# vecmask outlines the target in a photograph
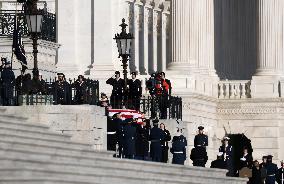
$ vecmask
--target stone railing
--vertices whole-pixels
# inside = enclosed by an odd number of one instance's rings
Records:
[[[170,35],[171,31],[170,20],[170,2],[166,0],[125,0],[126,4],[126,15],[125,15],[127,22],[129,25],[129,32],[133,33],[134,37],[135,37],[134,42],[132,45],[132,56],[130,59],[130,71],[136,71],[142,74],[148,74],[157,71],[164,71],[168,62],[170,61]]]
[[[251,98],[251,91],[250,86],[251,82],[249,81],[241,81],[243,80],[235,81],[231,81],[225,80],[227,81],[220,81],[218,85],[218,98],[221,99],[242,99]]]

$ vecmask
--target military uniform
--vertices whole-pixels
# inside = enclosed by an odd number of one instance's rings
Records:
[[[267,157],[267,165],[266,163],[265,167],[267,171],[267,176],[265,182],[267,184],[275,184],[276,179],[276,175],[278,171],[278,169],[276,164],[272,163],[272,157],[273,156],[269,155]]]
[[[136,140],[136,158],[140,160],[146,160],[147,156],[148,158],[149,146],[149,128],[147,126],[143,126],[141,125],[137,127]]]
[[[1,73],[1,97],[2,103],[4,106],[8,106],[13,105],[13,93],[14,87],[15,77],[14,73],[11,68],[4,68]]]
[[[139,111],[140,109],[140,100],[142,95],[142,91],[141,82],[140,80],[135,78],[136,79],[129,79],[128,82],[129,91],[128,94],[128,103],[129,108],[134,109]],[[132,72],[131,74],[136,76],[136,72]]]
[[[119,79],[109,78],[106,82],[106,84],[112,85],[113,87],[111,96],[110,100],[112,108],[116,109],[118,108],[119,110],[122,106],[123,92],[124,80],[120,78]],[[116,74],[119,74],[119,72],[116,72]]]
[[[218,158],[220,159],[217,159],[211,162],[211,164],[210,168],[226,169],[227,169],[226,163],[222,158]]]
[[[186,159],[186,150],[187,142],[186,138],[182,135],[178,136],[174,136],[172,142],[172,148],[170,150],[173,155],[173,159],[172,162],[173,164],[177,164],[184,165],[184,163]]]
[[[165,134],[165,139],[161,141],[163,142],[161,142],[162,148],[162,158],[161,162],[167,163],[168,161],[168,153],[169,149],[168,142],[169,141],[171,140],[171,136],[169,131],[165,129],[163,131]]]
[[[226,145],[222,145],[221,147],[220,145],[219,152],[222,153],[223,153],[223,159],[226,163],[228,172],[227,175],[230,176],[234,176],[235,174],[234,168],[233,157],[233,147],[230,145],[224,146]]]
[[[150,153],[152,160],[157,162],[161,162],[162,158],[162,148],[161,141],[164,140],[166,135],[165,134],[158,126],[157,122],[155,122],[153,127],[150,132],[150,139],[151,143],[150,148]]]
[[[123,152],[124,158],[126,158],[133,159],[135,154],[136,131],[136,127],[133,125],[131,120],[126,120],[130,122],[126,122],[128,123],[124,125],[123,146]]]

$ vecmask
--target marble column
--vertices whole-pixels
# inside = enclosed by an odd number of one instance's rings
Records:
[[[172,70],[186,71],[192,74],[194,73],[208,75],[216,75],[214,67],[214,4],[213,0],[173,0],[171,5],[172,9],[172,61],[169,65],[169,69]]]
[[[152,7],[149,5],[145,5],[144,8],[144,33],[143,31],[144,37],[144,58],[143,67],[145,71],[146,74],[148,74],[149,66],[148,67],[149,57],[149,16],[150,16],[149,14]]]
[[[153,36],[152,40],[153,52],[152,57],[153,55],[151,70],[151,72],[156,72],[158,69],[158,29],[159,15],[161,11],[162,10],[158,8],[154,8],[153,11],[153,17],[152,36]]]
[[[136,1],[134,4],[134,26],[133,28],[135,40],[134,38],[134,55],[135,71],[140,72],[139,70],[140,62],[140,54],[139,50],[140,42],[140,29],[141,17],[142,15],[141,10],[143,5],[144,4],[139,1]]]
[[[170,12],[164,10],[162,13],[162,40],[161,38],[162,52],[161,65],[160,67],[161,71],[166,71],[167,63],[167,52],[170,52],[167,49],[167,37],[168,33],[166,32],[168,32],[169,20],[168,20],[170,16]]]
[[[284,76],[283,65],[283,28],[283,0],[258,0],[257,8],[258,8],[257,12],[258,16],[257,25],[258,26],[257,35],[258,44],[257,69],[255,74],[252,78],[252,98],[265,98],[280,97],[278,85],[280,78]]]
[[[257,67],[256,76],[278,75],[283,76],[283,63],[284,65],[283,58],[283,0],[259,0],[258,3],[258,51]]]

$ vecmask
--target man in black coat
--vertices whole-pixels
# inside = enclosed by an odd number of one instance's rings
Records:
[[[149,128],[146,123],[146,121],[143,121],[142,124],[138,125],[136,131],[137,129],[136,136],[136,159],[141,160],[146,160],[148,156],[149,148]]]
[[[169,150],[168,141],[172,140],[171,139],[171,135],[170,133],[166,128],[164,123],[161,123],[160,125],[160,129],[164,131],[165,135],[165,139],[161,141],[163,142],[161,142],[162,148],[162,158],[161,162],[167,163],[168,161],[168,152]]]
[[[139,79],[136,79],[136,72],[132,72],[131,75],[131,79],[128,80],[129,91],[128,94],[128,104],[129,108],[134,109],[139,111],[140,109],[140,100],[142,95],[142,91],[141,82]]]
[[[75,81],[74,86],[76,90],[74,101],[75,104],[83,104],[87,102],[86,99],[87,101],[87,84],[86,84],[84,76],[80,75],[79,75],[77,80]]]
[[[208,145],[208,136],[204,134],[204,128],[203,126],[199,126],[198,129],[198,134],[195,136],[194,141],[194,147],[191,152],[191,156],[190,157],[193,162],[194,167],[195,166],[198,166],[205,167],[206,163],[208,159],[206,148]]]
[[[106,81],[106,84],[112,85],[113,87],[110,101],[111,103],[112,108],[117,109],[118,109],[122,108],[122,104],[123,94],[124,96],[123,88],[125,83],[123,79],[120,78],[120,72],[118,71],[116,71],[114,77],[110,78]]]
[[[4,106],[8,106],[13,105],[13,93],[14,89],[15,77],[14,73],[12,70],[10,61],[9,63],[6,58],[1,58],[2,63],[3,61],[4,66],[1,72],[1,84],[0,82],[1,90],[1,97],[2,103]]]
[[[276,179],[276,175],[278,171],[278,169],[276,164],[272,163],[272,157],[273,157],[272,155],[268,155],[267,158],[267,165],[266,163],[265,167],[267,171],[267,176],[265,182],[267,184],[275,184]]]
[[[153,127],[150,132],[150,142],[151,140],[150,152],[152,160],[152,161],[161,162],[162,158],[162,148],[161,141],[165,139],[166,135],[165,134],[158,126],[158,124],[159,120],[155,119],[154,121],[153,119]]]
[[[177,135],[173,137],[172,142],[172,149],[171,147],[170,151],[173,155],[172,163],[175,164],[184,165],[184,163],[186,159],[186,150],[187,142],[186,138],[182,135],[182,130],[178,128],[177,133]]]
[[[58,73],[58,79],[54,84],[54,96],[57,104],[66,105],[70,105],[71,103],[72,94],[71,90],[70,85],[65,79],[65,75],[62,73]]]
[[[135,150],[136,134],[136,122],[133,122],[133,119],[128,119],[127,118],[126,123],[124,126],[123,147],[123,152],[124,158],[133,159],[134,159],[135,154]]]

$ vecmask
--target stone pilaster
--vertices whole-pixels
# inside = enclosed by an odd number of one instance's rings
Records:
[[[257,14],[258,12],[258,29],[257,33],[258,39],[258,48],[257,69],[252,81],[252,95],[254,98],[265,97],[279,97],[278,88],[279,78],[284,77],[283,62],[283,23],[283,0],[275,0],[271,1],[263,0],[259,0]]]

